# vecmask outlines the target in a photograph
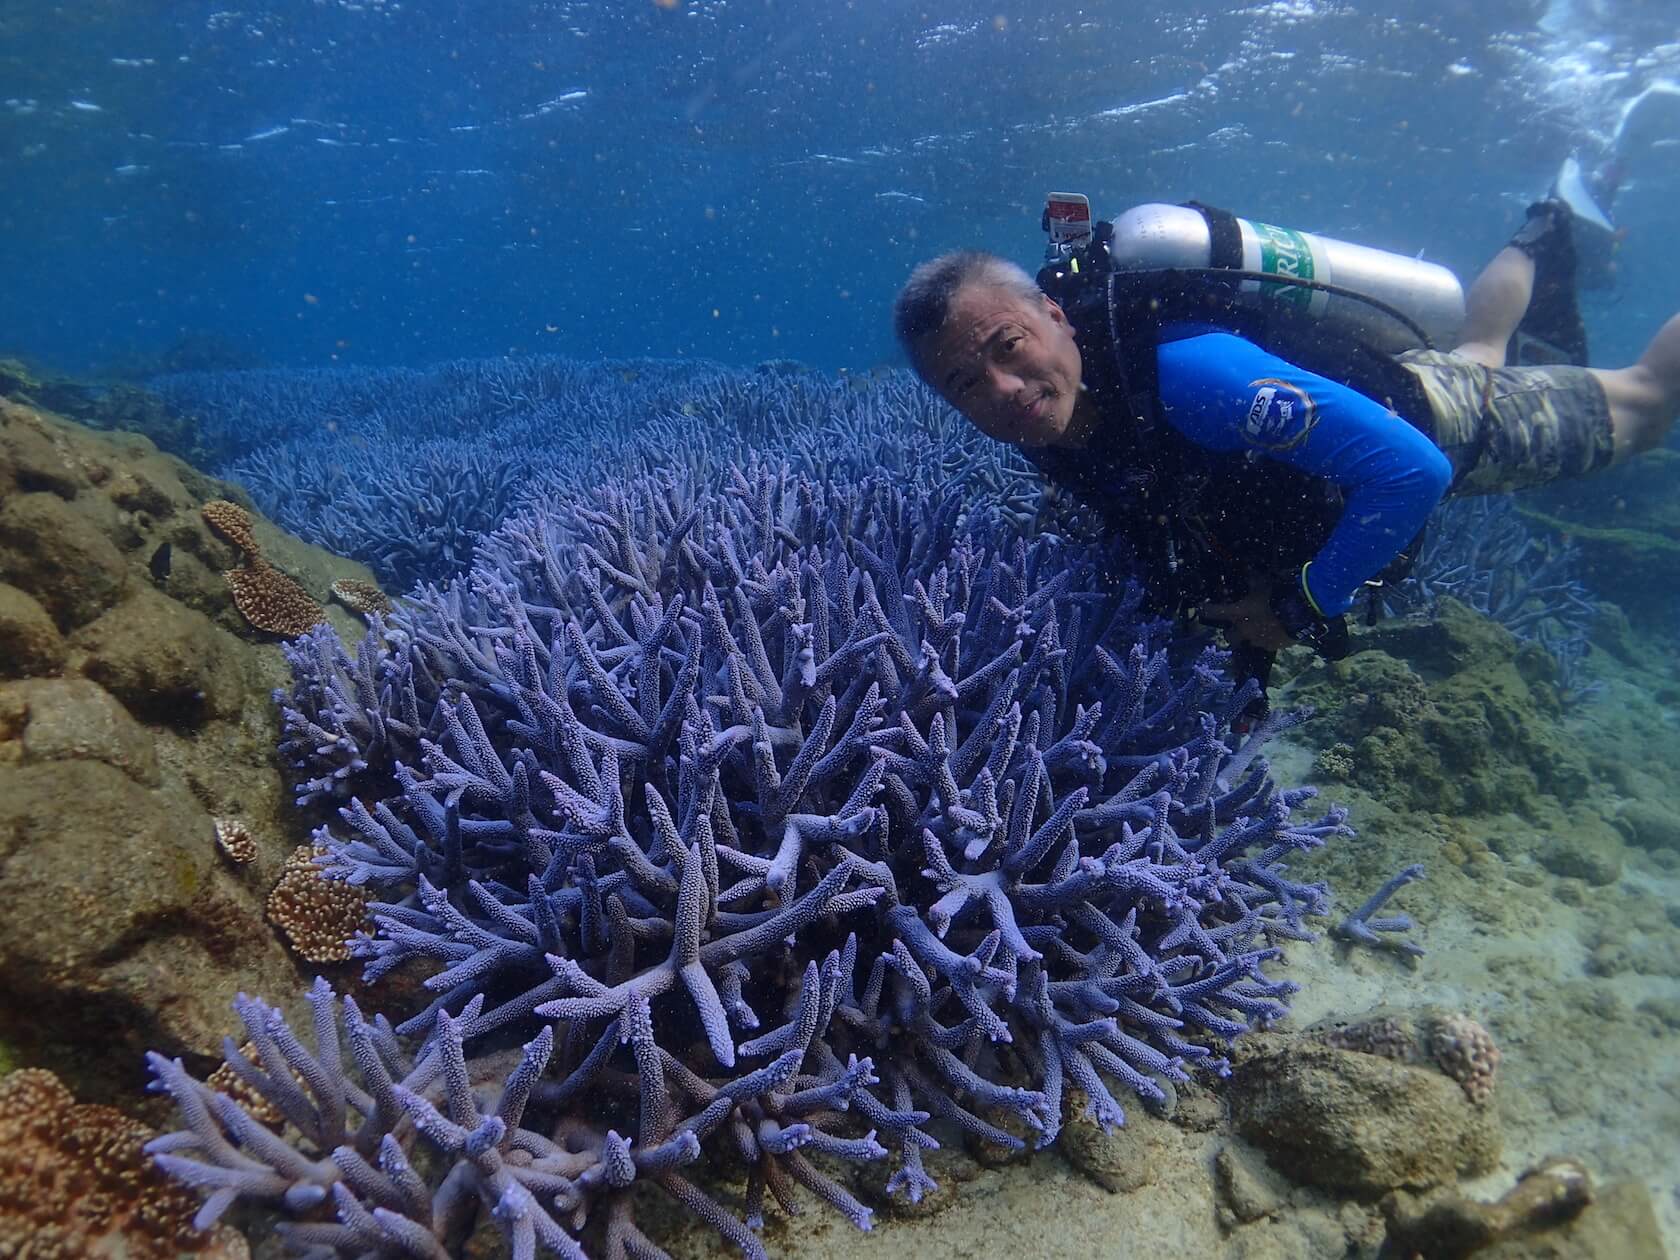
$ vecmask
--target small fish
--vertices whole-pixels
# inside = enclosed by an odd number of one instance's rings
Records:
[[[172,546],[171,542],[164,542],[155,550],[150,559],[148,565],[152,578],[159,583],[165,582],[171,572]]]

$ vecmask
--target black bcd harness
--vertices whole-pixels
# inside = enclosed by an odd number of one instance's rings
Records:
[[[1197,205],[1210,222],[1216,267],[1117,271],[1108,260],[1111,225],[1099,222],[1090,244],[1066,262],[1040,271],[1038,283],[1069,315],[1083,359],[1083,383],[1105,420],[1086,449],[1037,448],[1026,452],[1048,479],[1102,517],[1107,530],[1128,541],[1153,606],[1170,615],[1186,615],[1200,605],[1239,598],[1254,573],[1292,580],[1323,544],[1343,512],[1343,497],[1334,483],[1260,455],[1211,452],[1182,435],[1165,420],[1160,403],[1156,353],[1168,324],[1206,324],[1234,333],[1299,366],[1383,403],[1408,421],[1425,429],[1431,413],[1415,378],[1393,356],[1334,326],[1313,319],[1288,302],[1257,304],[1237,301],[1238,286],[1253,276],[1240,270],[1241,246],[1233,216]],[[1422,540],[1421,532],[1372,583],[1396,582],[1408,571]]]

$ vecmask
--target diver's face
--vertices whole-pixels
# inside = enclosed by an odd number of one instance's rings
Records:
[[[1062,308],[1046,296],[1031,301],[1002,286],[973,282],[960,288],[952,301],[945,324],[917,347],[924,376],[950,404],[988,435],[998,440],[1030,446],[1057,445],[1067,434],[1079,396],[1082,366],[1073,331]]]

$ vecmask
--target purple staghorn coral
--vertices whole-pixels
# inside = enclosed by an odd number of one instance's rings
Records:
[[[1385,595],[1393,612],[1429,611],[1448,595],[1496,621],[1520,637],[1533,637],[1548,623],[1575,632],[1584,631],[1598,613],[1592,597],[1579,578],[1579,551],[1568,543],[1555,543],[1534,534],[1524,523],[1510,496],[1486,496],[1448,502],[1432,516],[1427,535],[1408,579]]]
[[[1378,915],[1378,911],[1404,886],[1425,877],[1424,864],[1410,864],[1384,882],[1365,902],[1330,929],[1332,937],[1350,944],[1362,944],[1373,948],[1390,950],[1403,956],[1420,957],[1425,953],[1423,947],[1402,934],[1411,932],[1416,925],[1407,914]]]
[[[541,356],[527,359],[459,360],[423,370],[351,368],[303,371],[192,372],[156,379],[152,387],[192,428],[198,461],[245,486],[262,510],[285,529],[332,551],[367,562],[391,590],[450,579],[465,568],[476,542],[518,508],[586,494],[606,477],[681,464],[695,470],[717,469],[763,448],[784,451],[798,470],[821,480],[851,482],[874,473],[892,474],[905,485],[963,485],[971,491],[969,510],[1030,526],[1038,510],[1037,475],[1013,449],[984,438],[907,371],[837,378],[770,363],[750,372],[702,362],[641,360],[583,362]]]
[[[1264,970],[1329,905],[1326,888],[1290,877],[1289,858],[1347,830],[1341,810],[1296,822],[1311,789],[1276,790],[1257,746],[1226,734],[1250,694],[1232,687],[1214,650],[1170,641],[1130,595],[1098,588],[1084,551],[963,521],[961,494],[870,483],[838,488],[759,466],[712,492],[679,475],[644,477],[516,518],[487,540],[465,580],[423,591],[365,638],[355,661],[320,636],[293,645],[286,740],[303,796],[354,796],[320,832],[325,876],[368,886],[377,930],[353,943],[371,981],[417,966],[434,1000],[393,1028],[344,1008],[356,1084],[345,1079],[331,992],[317,986],[314,1053],[259,1004],[241,1005],[263,1068],[234,1067],[288,1116],[298,1138],[286,1149],[167,1060],[153,1060],[159,1084],[179,1100],[187,1127],[158,1144],[172,1174],[208,1190],[207,1220],[241,1197],[277,1203],[309,1218],[292,1236],[326,1254],[437,1254],[479,1215],[510,1237],[515,1253],[661,1254],[633,1222],[639,1187],[650,1182],[748,1256],[763,1254],[755,1232],[767,1193],[792,1212],[803,1189],[865,1228],[872,1217],[838,1173],[847,1164],[881,1164],[876,1184],[916,1200],[935,1185],[922,1156],[953,1132],[1009,1147],[1055,1140],[1070,1084],[1102,1126],[1124,1122],[1123,1098],[1159,1101],[1195,1067],[1221,1073],[1228,1041],[1283,1016],[1292,987]],[[725,1147],[747,1174],[741,1191],[716,1186]]]
[[[281,644],[295,681],[290,692],[278,688],[272,695],[280,709],[283,734],[278,750],[292,767],[310,772],[310,776],[293,779],[297,802],[303,805],[319,797],[345,796],[349,783],[379,774],[391,774],[401,756],[413,756],[421,730],[420,706],[410,674],[394,672],[383,680],[373,672],[385,623],[376,613],[354,660],[345,651],[335,632],[324,621],[297,638]]]
[[[1592,592],[1581,578],[1581,556],[1575,544],[1538,535],[1527,527],[1511,496],[1486,496],[1447,502],[1434,513],[1410,576],[1382,594],[1383,605],[1391,614],[1433,616],[1443,598],[1454,598],[1505,627],[1518,638],[1539,643],[1555,660],[1560,700],[1568,706],[1586,701],[1603,688],[1588,677],[1584,662],[1590,648],[1588,635],[1600,612]]]

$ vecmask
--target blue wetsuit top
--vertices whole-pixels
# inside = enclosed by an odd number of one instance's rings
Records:
[[[1345,507],[1328,540],[1300,574],[1306,596],[1325,617],[1346,612],[1363,582],[1377,574],[1411,541],[1449,486],[1453,472],[1447,458],[1424,433],[1380,403],[1341,384],[1297,367],[1243,338],[1202,325],[1170,324],[1157,351],[1159,395],[1165,420],[1182,435],[1206,449],[1229,454],[1253,453],[1280,461],[1301,472],[1331,480],[1343,490]]]

